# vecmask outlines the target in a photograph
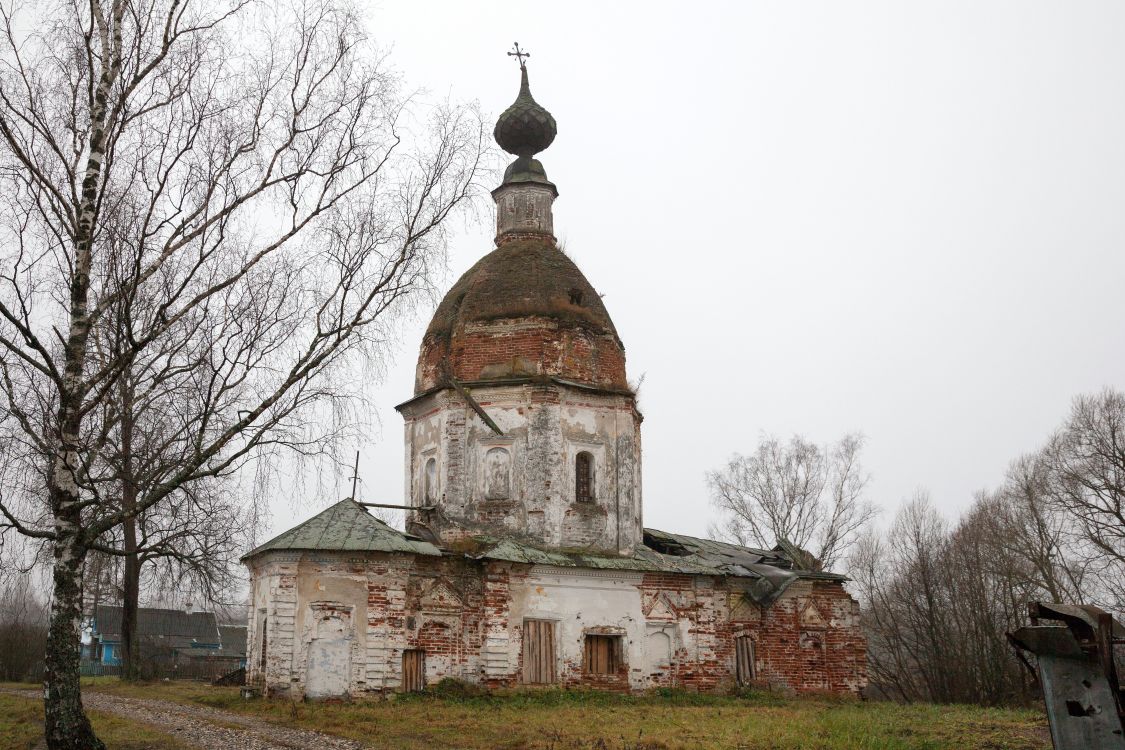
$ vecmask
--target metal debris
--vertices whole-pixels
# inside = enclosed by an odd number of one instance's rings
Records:
[[[1032,624],[1008,634],[1009,641],[1019,649],[1035,654],[1038,662],[1038,674],[1047,710],[1055,750],[1125,750],[1125,709],[1113,653],[1114,645],[1125,644],[1125,629],[1107,613],[1095,607],[1031,602],[1029,612]],[[1059,622],[1063,625],[1041,625],[1040,620]]]

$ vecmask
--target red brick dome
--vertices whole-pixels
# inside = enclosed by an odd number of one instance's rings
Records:
[[[576,265],[546,236],[508,240],[473,266],[453,286],[438,307],[422,341],[416,376],[416,395],[445,384],[449,375],[461,382],[499,381],[536,376],[554,377],[611,390],[627,390],[624,349],[602,300]]]

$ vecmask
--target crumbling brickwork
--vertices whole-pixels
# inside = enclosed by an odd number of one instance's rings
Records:
[[[611,389],[627,390],[624,353],[614,334],[593,332],[582,326],[563,326],[553,320],[537,318],[518,318],[472,324],[453,339],[432,338],[422,345],[418,367],[420,385],[423,391],[441,386],[448,374],[465,383],[525,376],[551,376]]]
[[[407,524],[411,532],[452,545],[474,536],[509,536],[546,547],[575,548],[628,556],[641,540],[640,431],[641,418],[632,395],[600,392],[553,382],[526,382],[516,384],[473,387],[471,396],[503,433],[499,436],[453,388],[427,394],[398,407],[404,416],[408,490],[413,506],[437,506],[432,510],[407,513]],[[594,469],[589,501],[578,503],[574,465],[579,452],[588,453]],[[438,478],[437,498],[426,500],[426,465],[433,460]],[[499,451],[506,457],[501,465],[490,459]]]
[[[795,583],[773,605],[763,609],[744,596],[746,581],[721,577],[569,568],[471,560],[467,557],[371,553],[361,556],[270,553],[253,563],[248,678],[271,694],[306,698],[311,685],[324,683],[310,654],[323,652],[314,618],[346,623],[346,690],[352,696],[398,690],[402,684],[402,654],[407,649],[423,650],[426,684],[450,677],[493,687],[510,687],[522,684],[523,624],[528,618],[554,622],[557,684],[623,691],[673,686],[702,691],[729,690],[735,683],[735,639],[744,635],[754,640],[755,682],[805,692],[855,693],[865,685],[865,644],[859,628],[858,607],[838,580],[803,579]],[[611,674],[592,673],[584,662],[584,641],[588,635],[607,635],[620,641],[620,662]],[[263,670],[261,658],[263,616],[268,636]]]
[[[316,698],[414,689],[449,677],[499,688],[531,683],[631,691],[671,685],[704,692],[763,682],[799,691],[858,692],[865,684],[865,649],[856,605],[838,576],[790,570],[806,563],[790,550],[753,550],[642,528],[641,417],[626,371],[624,346],[598,292],[554,239],[551,209],[558,192],[534,156],[555,138],[554,119],[531,99],[524,68],[520,98],[501,117],[495,132],[500,145],[517,156],[496,192],[498,245],[457,280],[436,310],[420,345],[413,398],[403,404],[407,535],[376,521],[349,498],[247,555],[252,581],[248,677],[271,694]]]
[[[626,377],[624,348],[600,296],[571,259],[558,248],[550,235],[511,235],[477,263],[456,282],[439,305],[421,343],[416,375],[416,396],[445,385],[449,376],[466,382],[498,381],[514,377],[555,377],[609,390],[630,391]]]

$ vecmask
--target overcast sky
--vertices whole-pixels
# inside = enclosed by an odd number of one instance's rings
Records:
[[[555,205],[556,234],[603,298],[625,344],[630,378],[642,376],[644,523],[700,536],[713,518],[703,475],[735,452],[750,452],[763,432],[827,442],[856,429],[865,433],[871,499],[886,508],[885,522],[904,498],[923,486],[951,519],[971,502],[974,491],[997,485],[1010,459],[1037,447],[1065,415],[1073,395],[1125,384],[1122,289],[1125,271],[1125,2],[908,2],[565,3],[384,0],[368,9],[372,31],[410,82],[435,94],[478,100],[493,121],[518,93],[518,67],[505,53],[516,39],[529,50],[532,92],[558,121],[558,138],[540,158],[561,193]],[[392,406],[412,396],[414,364],[429,310],[409,328],[378,398],[372,441],[361,447],[362,500],[403,503],[402,421]],[[492,217],[486,214],[479,226],[457,226],[444,288],[492,247]],[[275,506],[275,533],[335,501],[335,497],[299,498]]]

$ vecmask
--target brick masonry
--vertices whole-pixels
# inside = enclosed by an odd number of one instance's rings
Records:
[[[527,317],[475,323],[451,337],[428,336],[423,342],[418,363],[418,390],[423,391],[443,385],[447,373],[462,381],[474,381],[524,375],[552,376],[609,389],[628,390],[624,352],[614,335],[594,332],[580,325],[569,325],[550,318]]]
[[[505,538],[546,550],[577,551],[631,560],[643,542],[640,414],[626,375],[624,347],[598,293],[552,237],[554,187],[542,182],[498,189],[498,246],[458,280],[440,304],[421,343],[413,399],[398,407],[404,418],[405,476],[408,532],[449,550],[440,556],[385,553],[267,551],[250,558],[249,680],[272,694],[296,698],[375,694],[402,689],[404,651],[422,650],[427,684],[449,677],[498,688],[522,684],[524,621],[539,620],[535,633],[550,633],[558,685],[637,691],[668,685],[703,691],[726,690],[735,683],[736,644],[753,645],[753,681],[800,691],[858,692],[866,684],[865,649],[857,605],[837,579],[806,577],[792,584],[770,607],[762,608],[745,596],[750,580],[715,576],[531,565],[473,559],[453,551],[474,549],[474,537]],[[611,639],[618,660],[611,674],[593,674],[585,662],[585,642],[592,636]]]
[[[399,690],[402,680],[402,652],[407,649],[423,649],[427,685],[448,677],[493,687],[514,687],[522,683],[522,634],[525,617],[556,621],[556,662],[559,685],[633,691],[672,686],[701,691],[722,691],[734,686],[735,638],[747,635],[754,643],[756,682],[799,692],[857,693],[866,683],[864,639],[860,630],[857,604],[838,581],[803,579],[793,584],[778,601],[764,610],[742,597],[747,581],[706,576],[558,568],[472,560],[457,556],[436,557],[375,553],[352,559],[340,554],[303,554],[268,553],[253,561],[249,678],[272,694],[303,698],[310,684],[322,679],[308,655],[322,648],[317,621],[332,616],[349,624],[340,653],[346,655],[346,693],[356,696]],[[590,675],[583,663],[583,639],[588,634],[608,634],[620,637],[622,661],[617,674]],[[261,657],[263,623],[268,634],[264,669]]]
[[[554,383],[527,382],[517,385],[492,385],[473,387],[472,396],[504,433],[498,436],[453,388],[422,396],[400,407],[404,420],[407,491],[412,505],[437,505],[436,510],[407,513],[407,528],[413,533],[451,545],[473,536],[509,536],[547,548],[581,548],[589,551],[631,555],[641,537],[640,415],[631,394],[598,392]],[[592,502],[576,503],[574,465],[579,452],[589,453],[594,465]],[[438,478],[435,498],[426,500],[426,467],[432,461]],[[508,456],[499,482],[487,456],[501,450]]]

